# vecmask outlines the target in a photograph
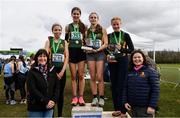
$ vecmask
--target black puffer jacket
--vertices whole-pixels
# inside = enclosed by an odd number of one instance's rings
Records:
[[[57,76],[54,70],[54,69],[50,68],[48,74],[47,79],[44,79],[44,77],[42,73],[37,69],[36,68],[32,68],[29,72],[27,76],[27,102],[28,102],[27,106],[29,111],[43,111],[47,110],[46,108],[46,104],[47,106],[49,100],[56,102],[58,98],[58,81]]]

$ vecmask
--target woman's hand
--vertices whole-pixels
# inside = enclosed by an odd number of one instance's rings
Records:
[[[48,104],[46,106],[47,109],[50,109],[54,107],[55,106],[55,102],[51,100],[49,100]]]
[[[151,107],[148,107],[147,109],[147,113],[149,114],[153,114],[151,115],[155,114],[155,109]]]
[[[125,107],[129,112],[131,109],[131,105],[130,107],[129,103],[125,103]]]

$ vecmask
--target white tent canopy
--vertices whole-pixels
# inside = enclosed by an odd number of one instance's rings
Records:
[[[127,31],[123,29],[120,29],[128,33],[130,36],[134,45],[135,49],[139,49],[144,50],[152,49],[154,53],[153,54],[153,58],[155,62],[155,42],[151,39],[146,38],[138,36]],[[113,32],[113,30],[111,26],[110,26],[106,29],[108,34],[112,32]]]

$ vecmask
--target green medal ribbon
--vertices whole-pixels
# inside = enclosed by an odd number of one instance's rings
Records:
[[[56,47],[55,45],[54,38],[53,39],[53,52],[56,53],[57,53],[59,45],[60,45],[61,41],[61,39],[58,39],[58,43]]]
[[[77,25],[73,25],[74,32],[79,33],[79,29]]]
[[[94,42],[96,39],[96,34],[95,33],[91,31],[92,39]]]
[[[113,33],[116,44],[120,44],[122,40],[122,39],[121,35],[122,37],[122,32],[120,30],[118,40],[117,38],[115,34],[116,33]]]
[[[80,40],[80,32],[79,32],[79,28],[78,25],[73,25],[73,30],[74,30],[73,32],[74,32],[74,35],[76,37],[76,44],[78,44],[79,42],[78,40]],[[77,40],[77,39],[79,39]]]

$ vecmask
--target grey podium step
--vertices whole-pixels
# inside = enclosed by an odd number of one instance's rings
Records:
[[[102,116],[102,118],[119,118],[119,116],[117,117],[112,116],[113,111],[103,111]],[[127,113],[127,118],[131,118],[131,117],[127,112],[126,115]]]
[[[86,105],[84,106],[74,106],[72,109],[71,114],[73,118],[76,118],[74,117],[79,118],[84,117],[88,118],[86,117],[93,118],[115,118],[117,117],[113,117],[112,114],[113,111],[103,111],[103,108],[101,107],[93,107],[92,108],[91,103],[86,103]],[[128,118],[131,118],[128,113],[127,114]]]
[[[103,108],[101,107],[93,107],[92,108],[91,103],[86,103],[86,105],[84,106],[74,106],[72,109],[72,110],[71,114],[73,118],[77,117],[75,118],[86,117],[87,118],[88,117],[92,117],[96,118],[94,117],[98,118],[102,117]]]

